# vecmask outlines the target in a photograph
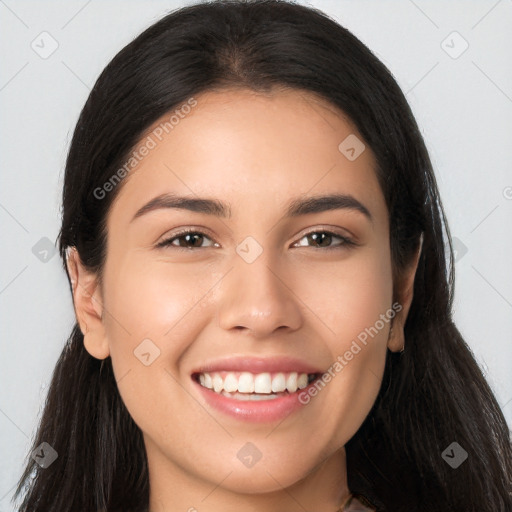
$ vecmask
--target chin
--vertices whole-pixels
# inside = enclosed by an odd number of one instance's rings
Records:
[[[235,493],[246,494],[263,494],[275,492],[291,486],[303,478],[307,475],[307,471],[301,472],[297,472],[297,468],[291,464],[268,467],[261,464],[260,468],[255,467],[249,468],[242,467],[234,470],[222,483],[223,488]],[[218,480],[218,475],[214,475],[213,481]]]

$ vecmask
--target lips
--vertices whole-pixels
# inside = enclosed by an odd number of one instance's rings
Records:
[[[191,374],[207,373],[225,371],[237,371],[241,372],[246,371],[255,374],[266,372],[281,372],[285,373],[289,372],[306,373],[311,374],[324,372],[305,360],[286,356],[263,357],[241,356],[237,356],[208,362],[192,371]]]
[[[291,357],[240,357],[211,361],[193,370],[191,376],[208,404],[223,412],[239,419],[255,421],[270,421],[281,419],[302,406],[298,399],[298,393],[310,386],[323,372],[306,361]]]

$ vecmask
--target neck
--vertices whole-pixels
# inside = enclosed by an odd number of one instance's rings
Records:
[[[278,490],[256,494],[240,492],[229,485],[229,475],[218,475],[218,481],[208,481],[190,473],[173,463],[152,444],[150,440],[145,439],[147,450],[150,484],[149,512],[253,512],[257,511],[274,512],[304,512],[304,510],[315,510],[315,512],[337,512],[350,495],[347,484],[345,451],[343,447],[326,458],[301,479],[288,487],[281,486],[277,480],[270,475],[270,479],[279,486]]]

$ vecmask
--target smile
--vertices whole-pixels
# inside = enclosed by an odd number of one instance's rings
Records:
[[[299,398],[299,393],[306,393],[324,373],[305,360],[282,356],[266,357],[239,356],[213,361],[192,370],[191,377],[200,401],[212,415],[219,412],[223,415],[239,421],[262,423],[280,422],[293,413],[307,408],[310,414],[315,414],[315,406],[304,404]]]
[[[221,371],[223,372],[200,373],[195,376],[197,382],[202,386],[214,392],[235,400],[249,400],[253,401],[264,400],[272,400],[284,395],[288,395],[304,388],[318,377],[317,373],[282,372],[264,372],[255,374],[250,372],[235,372]]]

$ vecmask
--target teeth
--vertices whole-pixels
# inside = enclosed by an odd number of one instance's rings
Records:
[[[274,394],[259,394],[251,393],[247,394],[241,393],[229,393],[223,390],[221,394],[230,398],[233,398],[241,400],[251,400],[253,401],[266,400],[278,398],[278,395]]]
[[[308,385],[308,375],[306,374],[300,374],[297,380],[297,385],[299,389],[303,389],[304,388]]]
[[[228,374],[224,380],[224,385],[223,387],[225,391],[230,392],[234,392],[238,390],[238,380],[234,374],[230,373],[231,374]]]
[[[297,389],[297,374],[298,373],[294,372],[288,375],[286,382],[286,386],[289,392],[295,392]]]
[[[255,400],[273,398],[277,397],[274,393],[282,393],[286,391],[293,393],[300,389],[304,388],[309,384],[310,379],[307,373],[300,373],[294,372],[286,373],[280,372],[273,374],[267,372],[256,374],[248,372],[215,372],[213,373],[203,373],[199,374],[199,382],[202,386],[223,394],[227,396],[233,396],[232,393],[252,394],[250,398]]]
[[[253,393],[254,391],[254,378],[252,374],[248,372],[244,372],[240,375],[238,383],[238,391],[242,393]]]
[[[271,377],[269,373],[261,373],[263,374],[258,374],[254,380],[254,393],[263,393],[267,394],[271,393]]]
[[[274,392],[284,392],[286,388],[286,381],[285,377],[283,373],[277,373],[272,380],[271,389]],[[307,378],[307,374],[304,374],[306,377]]]
[[[219,374],[215,374],[212,379],[213,387],[214,391],[216,392],[220,392],[223,388],[224,383],[222,378]]]

